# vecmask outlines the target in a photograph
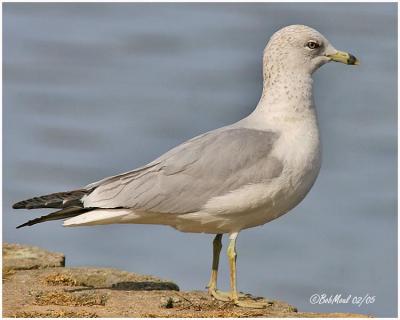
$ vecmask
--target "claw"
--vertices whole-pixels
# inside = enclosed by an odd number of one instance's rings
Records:
[[[231,301],[231,297],[230,293],[217,290],[218,289],[209,289],[208,291],[211,296],[217,300],[220,301],[226,302]]]
[[[237,297],[233,298],[232,297],[232,293],[230,292],[226,292],[215,289],[210,289],[209,287],[208,293],[214,298],[219,301],[221,301],[226,302],[231,301],[237,306],[247,308],[251,308],[262,309],[267,307],[269,303],[264,300],[262,301],[257,301],[261,299],[259,298],[255,298],[251,295],[249,294],[241,293],[237,294]]]

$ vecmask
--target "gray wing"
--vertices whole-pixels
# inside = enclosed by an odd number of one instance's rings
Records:
[[[207,201],[213,197],[222,195],[246,185],[268,181],[279,175],[282,170],[282,165],[280,161],[270,155],[274,143],[278,137],[277,133],[244,128],[231,128],[227,127],[206,133],[190,140],[174,148],[146,166],[130,172],[102,180],[86,187],[94,189],[84,200],[85,207],[118,208],[132,208],[142,211],[181,214],[198,211]]]

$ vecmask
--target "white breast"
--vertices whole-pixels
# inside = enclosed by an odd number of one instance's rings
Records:
[[[283,129],[281,138],[278,142],[275,151],[276,156],[284,162],[284,172],[282,178],[284,179],[282,189],[286,195],[283,200],[285,200],[286,204],[284,209],[289,210],[298,204],[304,198],[311,188],[317,178],[320,168],[321,162],[319,133],[317,124],[316,117],[309,117],[302,120],[292,120],[296,123],[288,123],[287,127]]]

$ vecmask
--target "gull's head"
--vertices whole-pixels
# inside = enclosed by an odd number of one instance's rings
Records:
[[[302,25],[290,25],[278,31],[272,36],[265,49],[264,54],[264,68],[271,72],[289,72],[289,73],[302,71],[311,74],[321,66],[331,61],[341,62],[350,65],[356,65],[360,63],[352,54],[336,50],[325,37],[315,30],[309,27]]]

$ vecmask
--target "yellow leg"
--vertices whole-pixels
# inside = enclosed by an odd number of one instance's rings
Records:
[[[207,287],[210,289],[216,289],[217,285],[217,276],[218,272],[219,260],[220,252],[222,248],[222,244],[221,240],[222,238],[222,234],[217,234],[214,239],[213,244],[213,253],[212,268],[211,277],[209,283]]]
[[[214,239],[213,244],[213,253],[212,268],[210,280],[208,286],[207,286],[209,294],[213,296],[215,299],[223,301],[230,301],[230,297],[229,294],[227,294],[218,290],[217,289],[217,281],[219,261],[220,253],[222,248],[222,244],[221,240],[222,238],[222,234],[217,234]]]
[[[253,308],[265,308],[268,304],[265,302],[252,300],[248,301],[239,300],[239,295],[237,290],[236,263],[237,256],[236,249],[236,240],[238,233],[231,233],[229,239],[230,237],[230,242],[227,250],[228,260],[229,258],[230,275],[231,295],[231,299],[235,305],[242,307]]]
[[[237,233],[235,233],[230,235],[230,240],[227,252],[229,262],[230,274],[231,297],[233,301],[238,300],[237,286],[236,279],[236,260],[237,256],[236,251],[236,243]]]

